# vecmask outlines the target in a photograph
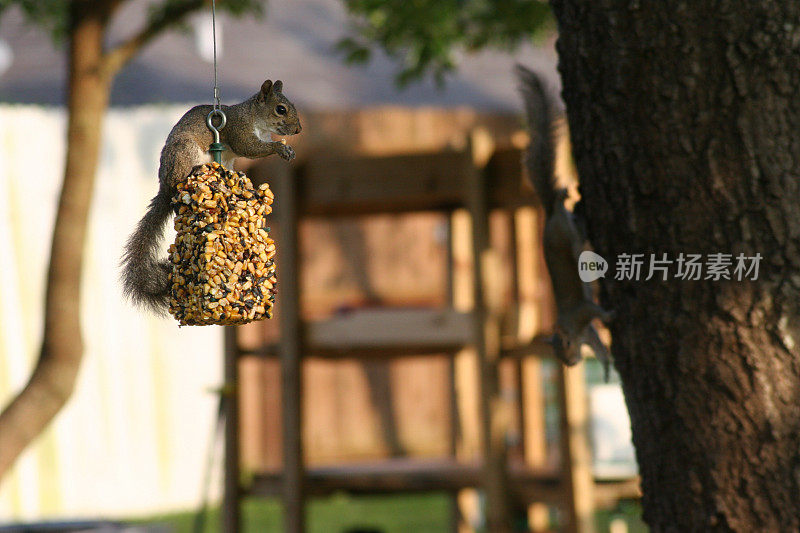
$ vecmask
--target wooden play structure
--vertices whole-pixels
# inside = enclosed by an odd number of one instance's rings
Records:
[[[273,232],[278,246],[279,295],[276,305],[277,323],[258,323],[239,328],[226,328],[226,382],[241,385],[227,389],[233,400],[226,403],[224,530],[229,533],[240,531],[240,499],[244,496],[276,496],[285,505],[285,531],[293,533],[304,531],[304,505],[308,498],[342,491],[354,493],[388,493],[418,491],[448,491],[462,511],[454,513],[452,531],[468,531],[463,518],[477,507],[474,489],[483,490],[485,518],[490,531],[507,531],[501,527],[513,513],[527,512],[531,531],[547,529],[547,506],[557,507],[564,531],[593,531],[593,509],[639,494],[637,479],[593,479],[588,431],[588,415],[582,366],[557,370],[560,462],[554,466],[546,461],[541,359],[552,356],[538,328],[552,317],[552,309],[536,309],[542,302],[524,302],[520,294],[539,291],[545,279],[541,260],[535,258],[540,219],[535,196],[523,185],[519,147],[499,143],[483,128],[464,132],[460,146],[396,154],[347,154],[315,156],[298,165],[253,166],[247,171],[254,182],[268,178],[276,195]],[[301,282],[304,264],[300,257],[300,226],[308,220],[423,212],[438,213],[445,221],[445,305],[383,308],[373,305],[330,315],[323,319],[307,319],[301,304],[308,289]],[[316,361],[389,361],[409,356],[438,358],[443,364],[437,381],[444,406],[441,452],[414,457],[392,452],[379,459],[309,465],[304,399],[304,368]],[[265,419],[279,420],[282,452],[269,468],[248,466],[242,476],[242,435],[251,423]],[[243,391],[266,386],[263,381],[242,378],[243,360],[249,365],[270,364],[275,372],[271,384],[280,384],[280,391],[265,391],[273,399],[253,409]],[[489,231],[500,226],[506,236],[502,254]],[[510,399],[501,383],[511,383],[517,395]]]

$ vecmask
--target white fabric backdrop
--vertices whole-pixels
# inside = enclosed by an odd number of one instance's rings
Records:
[[[149,107],[112,110],[106,119],[100,167],[90,218],[83,276],[82,319],[86,350],[74,397],[47,432],[25,453],[12,472],[0,482],[0,521],[54,517],[113,517],[191,508],[198,503],[205,458],[215,412],[215,399],[207,390],[221,382],[222,336],[220,327],[178,329],[176,321],[141,314],[121,298],[118,263],[123,243],[157,190],[158,153],[171,126],[185,110],[185,106]],[[25,383],[38,352],[42,325],[42,306],[50,240],[65,152],[65,114],[63,109],[0,105],[0,350],[0,403],[4,405]]]

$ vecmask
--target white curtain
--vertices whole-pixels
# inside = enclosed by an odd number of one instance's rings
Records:
[[[83,275],[82,324],[86,350],[74,397],[41,438],[24,453],[12,472],[0,482],[0,522],[59,517],[122,517],[194,507],[199,499],[205,457],[216,409],[215,397],[207,390],[221,383],[222,329],[215,327],[177,327],[175,320],[144,315],[125,302],[120,291],[119,264],[122,246],[157,189],[157,167],[160,150],[171,126],[187,108],[183,106],[151,107],[111,110],[105,123],[100,166],[89,223]],[[62,175],[65,150],[65,114],[64,109],[0,105],[0,336],[0,402],[4,405],[25,383],[38,353],[42,327],[44,288],[52,227]]]

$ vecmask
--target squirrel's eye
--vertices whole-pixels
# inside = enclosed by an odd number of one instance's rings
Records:
[[[276,106],[275,111],[278,115],[284,115],[287,113],[287,109],[284,105],[280,104]]]

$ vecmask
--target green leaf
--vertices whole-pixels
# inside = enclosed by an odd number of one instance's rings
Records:
[[[345,55],[344,61],[349,64],[360,63],[364,63],[368,61],[372,50],[351,38],[342,38],[336,45],[336,50]]]
[[[350,14],[350,33],[370,44],[359,43],[358,48],[351,45],[356,42],[351,36],[339,42],[347,44],[345,61],[362,61],[369,56],[362,51],[373,46],[381,49],[398,63],[397,83],[405,85],[430,73],[439,85],[444,83],[446,73],[456,67],[451,57],[454,50],[476,51],[489,47],[511,50],[521,43],[553,28],[552,19],[547,1],[539,0],[342,0]]]
[[[55,42],[65,41],[68,36],[69,18],[69,2],[65,0],[0,0],[0,18],[4,14],[5,10],[13,6],[19,7],[25,16],[27,22],[40,26],[49,31]],[[175,13],[183,13],[186,6],[192,7],[197,10],[210,6],[210,2],[206,0],[161,0],[163,1],[151,4],[149,8],[149,22],[160,21],[167,21],[165,28],[175,28],[184,22],[184,17],[176,17]],[[217,0],[217,8],[222,11],[227,11],[236,16],[243,16],[248,14],[259,17],[264,14],[267,0]]]
[[[0,0],[0,19],[7,9],[16,6],[20,8],[25,17],[26,22],[40,26],[47,30],[56,42],[66,39],[68,24],[68,11],[69,3],[63,0],[55,1],[29,0]]]

